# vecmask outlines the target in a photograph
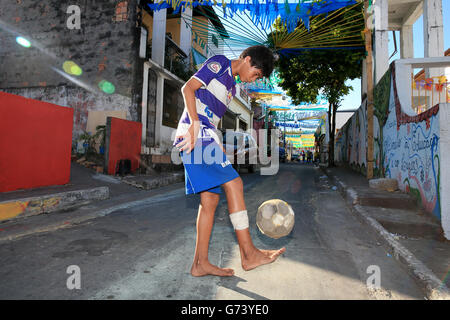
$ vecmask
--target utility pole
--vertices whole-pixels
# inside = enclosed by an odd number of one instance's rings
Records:
[[[269,106],[265,104],[264,103],[265,111],[265,134],[264,132],[266,139],[266,150],[265,148],[266,156],[271,149],[270,150],[271,145],[271,139],[269,139],[268,123],[269,111]]]
[[[269,110],[269,106],[265,105],[265,128],[267,131],[268,127],[268,122]]]
[[[283,140],[285,152],[286,152],[286,112],[288,111],[284,111],[284,135]]]
[[[367,53],[366,62],[367,84],[367,152],[367,170],[366,175],[367,179],[373,179],[374,157],[374,133],[373,118],[374,114],[373,91],[373,75],[372,40],[372,34],[369,28],[369,23],[368,19],[371,17],[368,14],[369,4],[369,0],[364,0],[365,29],[364,31],[365,37],[365,45]]]

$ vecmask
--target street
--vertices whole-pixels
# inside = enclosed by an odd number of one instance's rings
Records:
[[[197,279],[190,274],[195,242],[195,225],[199,196],[185,196],[183,182],[162,188],[157,195],[114,211],[71,227],[36,234],[0,243],[0,299],[198,299],[202,300],[231,299],[423,299],[424,295],[411,277],[387,251],[367,226],[361,223],[349,210],[341,196],[317,167],[295,163],[284,163],[276,175],[262,176],[257,172],[253,174],[241,173],[250,221],[250,231],[255,245],[262,249],[276,249],[285,246],[287,250],[276,262],[247,272],[241,268],[238,244],[228,215],[225,194],[222,193],[211,238],[209,255],[211,263],[236,270],[234,277],[226,278],[208,276]],[[261,233],[256,226],[256,211],[261,202],[276,198],[286,200],[295,211],[295,227],[288,236],[277,240],[271,239]],[[68,266],[77,266],[79,271],[79,289],[69,285],[72,274]],[[379,270],[379,288],[368,288],[367,283],[374,270]],[[76,210],[81,215],[98,211],[96,203]]]

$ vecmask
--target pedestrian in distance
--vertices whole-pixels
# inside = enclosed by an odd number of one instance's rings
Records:
[[[317,166],[319,164],[320,160],[320,153],[316,150],[314,154],[314,164]]]
[[[234,276],[234,270],[213,265],[209,261],[208,256],[209,242],[214,221],[214,216],[220,197],[222,187],[225,191],[230,219],[235,231],[240,250],[241,264],[244,270],[251,270],[261,265],[273,262],[284,252],[285,248],[274,250],[261,250],[255,247],[250,236],[247,211],[244,199],[243,182],[227,158],[216,129],[236,91],[235,77],[238,76],[242,82],[252,82],[263,77],[269,77],[272,72],[275,59],[271,50],[264,46],[252,46],[243,51],[238,59],[230,60],[222,55],[217,55],[208,59],[202,66],[186,83],[182,88],[185,107],[178,125],[174,144],[180,151],[181,158],[185,169],[185,182],[186,194],[200,194],[200,202],[196,225],[197,236],[191,273],[194,276],[215,275],[220,276]],[[198,159],[197,154],[204,155],[210,154],[215,160],[213,164],[202,156]]]

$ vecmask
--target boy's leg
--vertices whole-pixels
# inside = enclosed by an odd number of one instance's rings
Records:
[[[191,274],[194,276],[215,275],[222,276],[232,276],[235,272],[231,269],[220,268],[211,264],[208,259],[208,255],[209,241],[214,221],[214,214],[219,201],[220,196],[219,194],[205,191],[200,193],[201,201],[198,212],[197,223],[197,230],[196,245],[193,264],[191,270]]]
[[[272,262],[287,249],[283,248],[278,250],[259,250],[254,246],[250,235],[249,228],[241,230],[236,230],[236,234],[240,249],[241,259],[242,266],[244,270],[250,270],[264,264],[267,264]],[[229,212],[230,214],[246,210],[243,191],[243,185],[241,177],[238,177],[222,185],[225,191],[227,198]]]

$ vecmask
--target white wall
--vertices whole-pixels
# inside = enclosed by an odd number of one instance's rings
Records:
[[[439,139],[440,145],[440,185],[441,217],[441,221],[444,234],[447,239],[450,239],[450,168],[450,131],[449,127],[450,119],[450,102],[445,104],[440,104],[439,114],[440,126],[440,135]]]

